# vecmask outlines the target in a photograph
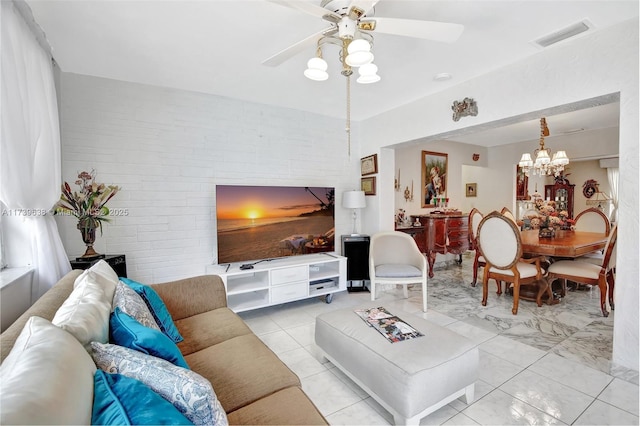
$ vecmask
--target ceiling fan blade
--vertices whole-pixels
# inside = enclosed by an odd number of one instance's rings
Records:
[[[354,20],[358,20],[364,15],[373,9],[373,7],[377,4],[379,0],[353,0],[350,5],[348,11],[349,9],[349,17]]]
[[[337,14],[319,6],[313,4],[306,1],[294,0],[267,0],[267,1],[297,10],[308,14],[314,16],[322,18],[334,23],[340,21],[341,16]]]
[[[277,53],[262,62],[263,65],[275,67],[283,63],[299,53],[306,49],[312,49],[316,44],[319,38],[325,35],[328,35],[337,32],[337,28],[331,27],[332,28],[327,28],[315,33]],[[315,50],[310,50],[310,52],[315,54]]]
[[[387,18],[375,17],[375,32],[418,38],[442,42],[453,43],[458,39],[464,30],[464,26],[460,24],[446,23],[431,21],[414,20],[394,18]],[[360,28],[366,31],[367,28]]]

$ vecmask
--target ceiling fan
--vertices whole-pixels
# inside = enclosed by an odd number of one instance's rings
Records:
[[[417,20],[382,17],[374,17],[374,7],[379,0],[322,0],[321,5],[317,6],[307,1],[293,0],[267,0],[274,3],[297,10],[310,15],[321,18],[330,23],[329,27],[315,33],[266,59],[263,64],[269,66],[278,66],[302,51],[317,44],[319,49],[322,41],[331,42],[337,45],[336,38],[345,49],[352,41],[361,38],[371,42],[373,38],[371,33],[390,34],[450,43],[455,42],[463,32],[464,26],[459,24]]]

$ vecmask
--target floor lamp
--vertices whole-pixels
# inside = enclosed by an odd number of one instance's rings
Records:
[[[356,210],[366,207],[365,196],[364,191],[353,190],[344,192],[342,198],[342,207],[347,208],[353,209],[353,233],[350,235],[358,235],[356,224],[356,217],[357,215]]]

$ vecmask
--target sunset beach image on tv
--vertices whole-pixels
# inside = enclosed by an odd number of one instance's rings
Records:
[[[216,185],[217,248],[219,264],[256,260],[329,251],[334,251],[334,205],[335,189],[330,187],[251,186],[234,185]]]

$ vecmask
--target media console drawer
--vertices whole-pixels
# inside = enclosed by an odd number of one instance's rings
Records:
[[[309,285],[307,281],[303,281],[297,283],[278,286],[271,289],[271,303],[277,303],[284,302],[298,299],[304,297],[308,295]]]
[[[299,281],[308,280],[309,268],[306,264],[305,266],[299,266],[275,269],[271,270],[271,285],[274,286]]]

